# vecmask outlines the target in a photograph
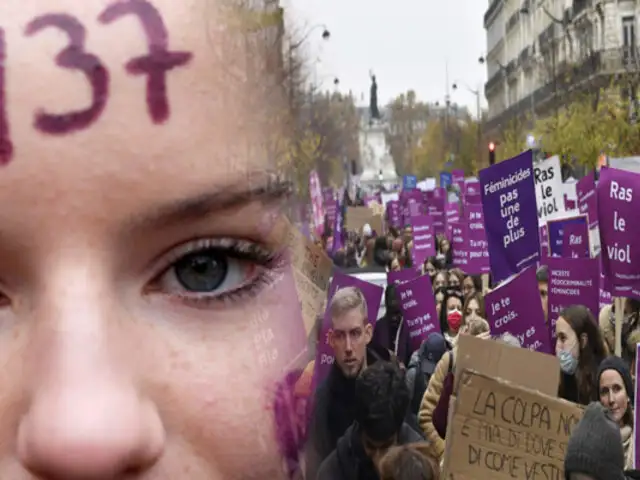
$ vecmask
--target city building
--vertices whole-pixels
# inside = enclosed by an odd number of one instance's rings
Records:
[[[609,85],[612,79],[626,78],[640,71],[639,64],[640,58],[636,33],[640,4],[639,0],[491,0],[483,20],[487,35],[486,54],[479,59],[486,64],[488,80],[485,85],[485,94],[488,104],[488,117],[483,126],[485,137],[496,138],[514,119],[525,120],[529,126],[535,118],[545,116],[571,99],[572,93]],[[622,94],[636,97],[636,92],[626,89]]]

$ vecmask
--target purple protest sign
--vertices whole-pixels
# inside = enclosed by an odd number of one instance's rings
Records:
[[[460,210],[458,202],[447,202],[445,206],[445,215],[446,223],[452,222],[456,222],[460,220]]]
[[[400,285],[395,289],[403,316],[403,320],[408,329],[410,341],[411,350],[416,351],[424,340],[433,332],[440,332],[440,327],[436,311],[435,299],[432,293],[432,285],[428,275],[423,275],[409,282]]]
[[[393,284],[397,285],[411,281],[418,277],[420,274],[414,268],[408,268],[397,271],[391,271],[387,272],[387,284]]]
[[[412,255],[413,265],[417,267],[422,265],[426,259],[436,254],[435,243],[435,239],[433,229],[433,219],[428,215],[410,218],[413,235],[413,244]]]
[[[634,469],[638,469],[640,466],[640,447],[635,446],[640,444],[640,424],[639,415],[634,415],[634,466],[633,464]],[[635,383],[634,387],[635,393],[635,398],[640,398],[638,395],[640,395],[640,382],[638,381],[640,369],[640,362],[636,361],[635,364]],[[640,354],[640,344],[636,344],[636,359],[639,358],[638,354]]]
[[[468,225],[463,222],[451,222],[452,230],[451,242],[452,254],[452,266],[459,268],[464,272],[468,264],[469,255],[468,254]]]
[[[507,161],[501,162],[480,171],[481,194],[491,270],[494,280],[498,282],[507,278],[538,262],[540,258],[540,251],[538,231],[538,216],[533,171],[532,152],[529,150]]]
[[[336,197],[333,188],[329,187],[325,187],[322,189],[323,195],[323,203],[325,207],[325,214],[330,225],[331,225],[335,222],[336,208],[336,203],[335,201]]]
[[[609,168],[603,168],[600,173],[600,177],[597,187],[597,203],[602,256],[603,271],[611,285],[613,295],[618,296],[640,298],[640,261],[637,256],[640,252],[640,222],[636,221],[635,216],[640,209],[640,199],[633,194],[640,192],[640,174]]]
[[[464,202],[468,204],[481,204],[481,189],[480,185],[479,180],[475,179],[467,179],[465,182],[464,198]]]
[[[429,215],[433,221],[433,230],[435,235],[444,234],[445,232],[445,197],[439,198],[435,197],[430,200],[427,209]]]
[[[565,226],[564,229],[562,245],[562,257],[569,258],[590,258],[589,241],[589,235],[587,222],[585,222],[570,224]]]
[[[597,320],[599,313],[599,267],[597,259],[583,258],[549,258],[547,262],[549,279],[548,288],[548,310],[550,337],[555,340],[555,325],[559,315],[563,309],[572,305],[583,305],[591,311]]]
[[[461,192],[463,191],[465,182],[464,170],[460,169],[454,169],[456,170],[452,170],[452,184]]]
[[[335,254],[336,252],[344,247],[343,216],[343,209],[339,199],[337,199],[333,202],[334,204],[334,210],[335,210],[333,230],[333,238],[332,253]]]
[[[317,385],[325,379],[334,361],[334,353],[329,341],[330,336],[329,333],[332,327],[332,320],[330,314],[329,306],[336,291],[348,287],[356,287],[361,291],[365,299],[367,305],[368,321],[372,326],[375,326],[376,321],[383,294],[383,288],[379,286],[342,273],[338,271],[334,271],[333,277],[329,287],[328,296],[327,307],[324,314],[320,338],[317,348],[314,374],[313,385]]]
[[[387,219],[390,225],[396,228],[402,228],[402,221],[400,211],[400,202],[396,200],[388,201],[386,207]]]
[[[549,256],[549,247],[548,228],[546,224],[539,227],[539,236],[541,255],[541,260],[546,260]]]
[[[570,211],[576,208],[577,208],[577,204],[576,200],[573,200],[569,198],[567,194],[564,194],[564,201],[565,209],[566,211]]]
[[[551,353],[552,351],[539,293],[535,267],[529,267],[519,274],[490,292],[484,297],[487,309],[487,318],[490,324],[492,335],[500,335],[508,332],[517,337],[522,347],[544,353]]]
[[[563,250],[564,230],[567,226],[574,225],[579,225],[584,226],[585,232],[587,228],[587,221],[586,216],[578,216],[556,220],[550,220],[547,222],[547,226],[549,249],[550,256],[561,257]]]
[[[605,306],[613,304],[613,298],[611,294],[611,289],[609,284],[603,272],[602,267],[602,253],[597,257],[599,268],[599,304],[601,309]]]
[[[490,272],[490,267],[488,246],[484,226],[484,216],[481,204],[467,204],[465,208],[466,219],[468,227],[467,233],[469,258],[466,268],[465,273],[473,275],[480,275]]]
[[[577,182],[576,190],[579,213],[587,215],[590,229],[594,228],[598,226],[598,212],[597,205],[596,184],[594,175],[594,171],[590,173]]]

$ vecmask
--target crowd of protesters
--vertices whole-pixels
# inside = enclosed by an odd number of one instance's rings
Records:
[[[386,313],[373,327],[367,322],[367,305],[361,292],[355,287],[344,288],[335,293],[327,307],[330,313],[332,331],[342,340],[333,342],[335,361],[327,378],[314,393],[313,412],[304,453],[305,478],[322,480],[441,479],[445,451],[449,402],[453,390],[458,338],[464,334],[521,348],[519,340],[510,334],[492,336],[485,309],[484,296],[489,290],[478,277],[467,275],[452,266],[451,247],[448,239],[439,237],[437,241],[437,255],[426,260],[419,270],[431,279],[433,291],[421,293],[434,295],[442,333],[431,333],[415,352],[410,347],[409,336],[393,285],[387,285],[384,297]],[[634,406],[636,346],[640,338],[640,301],[626,299],[624,305],[622,357],[614,356],[614,308],[605,306],[597,320],[585,306],[574,305],[563,310],[555,320],[555,352],[561,368],[557,397],[588,407],[568,446],[565,461],[566,478],[596,480],[640,478],[634,470]],[[343,247],[333,257],[336,268],[378,267],[388,271],[419,267],[412,265],[412,234],[410,228],[377,233],[367,224],[358,232],[349,232]],[[540,298],[547,323],[548,271],[543,265],[537,272]],[[326,235],[321,246],[331,239]]]

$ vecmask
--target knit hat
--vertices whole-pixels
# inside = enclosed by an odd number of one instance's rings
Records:
[[[609,356],[600,363],[597,376],[597,386],[600,382],[600,378],[604,371],[609,370],[615,370],[621,376],[628,396],[632,405],[634,405],[634,385],[629,368],[626,363],[622,358],[615,356]]]
[[[598,480],[625,480],[624,469],[625,459],[620,431],[618,427],[610,417],[606,409],[598,402],[593,402],[585,409],[583,417],[574,429],[568,441],[564,463],[565,479],[569,480],[571,473],[580,473],[591,476]]]

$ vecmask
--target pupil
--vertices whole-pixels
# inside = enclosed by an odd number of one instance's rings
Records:
[[[196,292],[210,292],[216,290],[225,280],[228,270],[228,265],[226,259],[221,255],[214,252],[199,252],[186,256],[177,262],[174,268],[177,280],[185,290]]]

